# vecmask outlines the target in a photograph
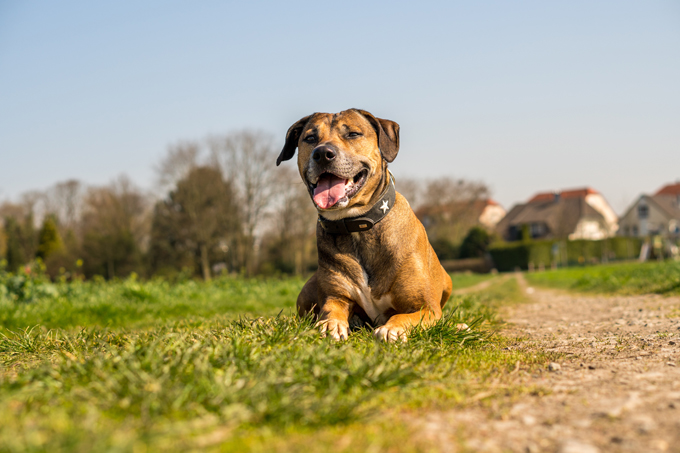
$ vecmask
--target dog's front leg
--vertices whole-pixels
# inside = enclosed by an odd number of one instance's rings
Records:
[[[352,302],[338,298],[328,298],[319,311],[319,320],[317,324],[323,337],[329,335],[334,339],[338,341],[347,339],[349,335],[349,317],[351,310]]]
[[[381,340],[391,342],[398,340],[406,341],[410,329],[416,325],[420,325],[424,327],[429,327],[442,317],[441,311],[436,312],[428,309],[424,309],[414,313],[393,315],[383,326],[377,328],[374,332],[374,336]]]

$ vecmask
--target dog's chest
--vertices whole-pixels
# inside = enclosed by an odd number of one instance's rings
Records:
[[[373,293],[368,283],[368,276],[364,270],[361,277],[352,287],[352,295],[356,303],[358,303],[370,319],[374,321],[382,322],[382,317],[389,309],[393,308],[392,303],[392,296],[388,293],[378,297]]]

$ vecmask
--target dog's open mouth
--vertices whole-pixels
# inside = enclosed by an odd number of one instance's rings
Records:
[[[365,182],[369,171],[365,169],[358,172],[352,179],[344,179],[334,174],[326,172],[321,175],[316,184],[310,184],[314,201],[317,206],[322,209],[328,209],[339,203],[346,202],[359,191]]]

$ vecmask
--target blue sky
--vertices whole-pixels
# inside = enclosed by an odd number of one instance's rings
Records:
[[[539,191],[588,186],[600,190],[620,214],[637,195],[680,179],[680,1],[589,1],[303,2],[69,1],[49,2],[0,0],[0,199],[12,199],[29,189],[44,189],[58,181],[74,177],[91,184],[104,184],[124,172],[143,188],[152,188],[155,165],[170,144],[247,127],[272,133],[281,145],[288,126],[307,113],[359,107],[401,123],[402,152],[391,167],[396,176],[433,177],[447,175],[485,181],[493,189],[493,197],[507,208]]]

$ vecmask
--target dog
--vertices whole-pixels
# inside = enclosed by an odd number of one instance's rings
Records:
[[[406,340],[410,329],[417,325],[428,327],[442,317],[442,310],[452,291],[451,278],[443,268],[429,242],[423,225],[417,218],[406,199],[395,190],[393,178],[387,167],[399,153],[399,125],[393,121],[377,118],[365,110],[349,109],[336,114],[315,113],[299,120],[288,129],[284,145],[276,164],[293,158],[298,148],[297,168],[319,214],[317,228],[318,270],[305,284],[297,299],[297,311],[300,316],[315,315],[321,334],[339,341],[347,339],[350,332],[350,320],[359,319],[375,328],[374,335],[384,341]]]

